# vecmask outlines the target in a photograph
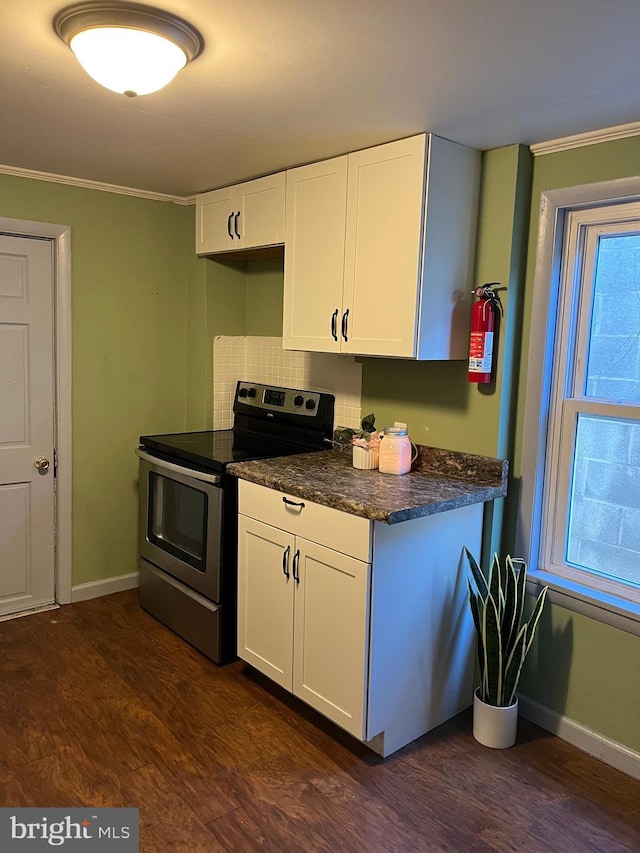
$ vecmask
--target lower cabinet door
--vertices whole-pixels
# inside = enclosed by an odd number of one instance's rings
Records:
[[[291,692],[292,678],[294,581],[292,568],[294,551],[294,537],[290,534],[250,518],[239,515],[238,562],[238,656]]]
[[[296,540],[294,644],[293,693],[359,739],[364,739],[367,688],[370,565],[353,558],[298,537]]]

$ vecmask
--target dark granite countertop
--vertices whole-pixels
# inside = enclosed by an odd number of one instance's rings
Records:
[[[361,517],[392,524],[472,504],[489,501],[507,494],[508,461],[422,446],[418,446],[418,456],[410,473],[402,476],[383,474],[376,470],[359,470],[352,466],[351,449],[314,452],[279,458],[229,464],[226,471],[240,478]]]

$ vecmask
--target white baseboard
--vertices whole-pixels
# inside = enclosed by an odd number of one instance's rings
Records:
[[[35,607],[27,610],[19,611],[21,612],[7,614],[0,616],[0,622],[8,621],[23,617],[32,615],[36,613],[46,612],[55,609],[59,609],[60,604],[50,604]]]
[[[107,595],[126,590],[137,588],[139,585],[139,574],[137,571],[132,573],[73,586],[72,589],[71,601],[75,602],[87,600]]]
[[[640,780],[640,754],[591,730],[584,726],[526,697],[519,695],[519,709],[522,716],[532,722],[549,731],[609,765],[635,778]]]

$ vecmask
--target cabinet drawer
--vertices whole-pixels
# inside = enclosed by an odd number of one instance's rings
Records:
[[[256,484],[240,479],[239,486],[239,512],[243,515],[253,518],[291,533],[366,562],[371,561],[371,524],[369,520]],[[295,505],[287,504],[284,499],[294,502]]]

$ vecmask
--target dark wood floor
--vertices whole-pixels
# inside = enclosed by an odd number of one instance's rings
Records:
[[[599,851],[640,851],[640,784],[521,719],[517,746],[503,752],[484,748],[472,739],[470,714],[465,713],[387,759],[380,758],[239,662],[219,669],[138,608],[134,591],[0,623],[0,806],[127,806],[140,808],[141,853],[196,851],[477,851]]]

